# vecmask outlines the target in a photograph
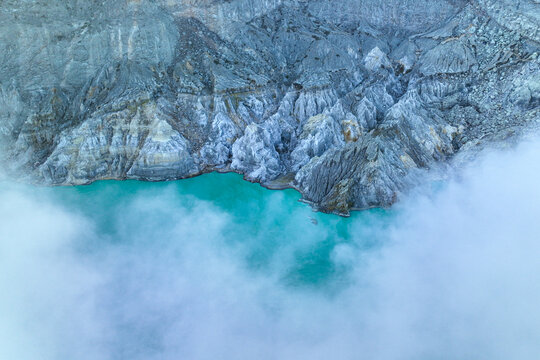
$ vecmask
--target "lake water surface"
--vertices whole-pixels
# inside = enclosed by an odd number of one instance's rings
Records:
[[[81,214],[93,223],[95,233],[99,235],[99,241],[94,238],[84,244],[90,250],[96,250],[108,243],[138,246],[141,242],[132,245],[134,239],[144,238],[142,243],[151,248],[164,243],[171,245],[175,243],[215,241],[204,237],[204,229],[192,236],[173,236],[173,231],[185,216],[196,218],[207,228],[214,226],[212,218],[205,221],[208,211],[219,220],[219,234],[211,234],[220,238],[220,244],[243,252],[243,259],[251,270],[263,273],[277,269],[269,267],[275,262],[279,263],[282,280],[290,286],[316,286],[335,285],[347,278],[346,270],[335,265],[332,256],[337,246],[354,242],[369,249],[381,242],[384,229],[390,222],[393,212],[382,209],[374,209],[362,212],[355,212],[348,218],[312,211],[311,207],[298,201],[301,195],[295,190],[272,191],[243,180],[240,175],[232,173],[224,174],[212,173],[195,178],[172,182],[106,181],[97,182],[88,186],[45,188],[34,188],[34,192],[46,194],[59,205],[76,214]],[[275,257],[288,257],[287,263]]]

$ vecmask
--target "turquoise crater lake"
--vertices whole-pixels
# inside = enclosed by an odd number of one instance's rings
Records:
[[[150,252],[161,244],[175,242],[206,241],[204,233],[185,236],[171,236],[171,231],[179,221],[177,211],[204,219],[208,212],[222,220],[219,226],[219,245],[235,249],[250,270],[263,274],[268,271],[279,272],[281,281],[290,286],[305,286],[337,289],[347,280],[347,269],[340,265],[336,265],[332,257],[337,246],[353,242],[369,249],[377,245],[380,239],[383,228],[389,225],[392,214],[391,210],[375,209],[354,213],[348,218],[312,211],[309,205],[299,202],[300,194],[294,190],[268,190],[259,185],[244,181],[240,175],[232,173],[223,174],[209,173],[195,178],[171,182],[101,181],[86,186],[43,188],[32,188],[32,192],[39,195],[46,195],[57,204],[72,212],[91,220],[94,230],[98,237],[89,237],[82,248],[92,252],[105,245],[139,246],[143,244]],[[144,236],[144,241],[134,244],[133,240]],[[209,219],[208,227],[214,226]]]

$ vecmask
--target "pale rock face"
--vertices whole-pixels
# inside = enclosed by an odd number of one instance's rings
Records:
[[[376,127],[377,121],[377,109],[374,104],[370,102],[365,96],[358,104],[356,107],[356,113],[360,123],[363,128],[371,130]]]
[[[364,60],[364,65],[368,70],[373,71],[377,71],[381,69],[387,68],[391,68],[391,64],[390,61],[385,53],[381,51],[378,47],[374,47],[367,55]]]
[[[293,164],[293,170],[297,171],[308,162],[311,158],[321,156],[330,148],[344,144],[344,136],[341,127],[333,117],[323,114],[315,116],[311,117],[304,126],[300,135],[298,145],[291,154]]]
[[[246,178],[250,180],[259,181],[266,179],[273,180],[280,172],[280,168],[278,154],[274,148],[269,134],[266,130],[255,124],[251,124],[246,127],[244,135],[240,139],[234,143],[232,153],[232,161],[231,168],[246,174]]]
[[[126,174],[130,177],[144,179],[150,179],[156,176],[161,176],[165,178],[175,179],[179,176],[184,176],[198,173],[198,168],[189,151],[189,143],[165,121],[161,120],[157,120],[155,124],[151,124],[151,129],[140,151],[140,155]]]
[[[296,99],[294,107],[294,116],[302,123],[314,116],[322,113],[325,109],[330,107],[336,103],[338,98],[334,90],[317,90],[314,92],[304,92],[300,93],[298,98]]]
[[[216,113],[212,122],[212,126],[210,138],[211,140],[201,149],[200,154],[201,158],[205,163],[216,166],[224,165],[229,160],[231,151],[230,150],[232,145],[236,140],[240,133],[238,125],[234,123],[228,115],[224,104],[222,100],[218,99],[216,102]]]
[[[235,171],[266,186],[296,188],[316,209],[344,214],[353,209],[392,205],[408,187],[415,184],[421,169],[443,168],[448,162],[463,164],[480,150],[537,130],[540,124],[540,67],[539,52],[540,4],[533,0],[150,0],[89,1],[71,0],[5,0],[0,7],[0,162],[10,176],[51,185],[83,184],[102,179],[172,180],[185,178],[211,171]]]

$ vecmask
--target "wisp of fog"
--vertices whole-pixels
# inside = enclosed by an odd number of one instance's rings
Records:
[[[453,179],[429,193],[415,192],[402,199],[390,212],[359,215],[349,220],[347,241],[334,232],[338,219],[315,225],[306,219],[307,206],[292,204],[278,192],[268,196],[263,208],[247,208],[246,213],[260,211],[256,225],[231,226],[244,216],[191,194],[178,193],[172,186],[131,194],[123,207],[97,222],[99,206],[93,212],[67,206],[51,191],[3,182],[0,194],[0,359],[34,360],[99,359],[365,359],[377,360],[422,359],[502,359],[537,360],[540,354],[540,141],[528,141],[511,150],[487,152]],[[293,276],[300,254],[310,254],[323,246],[328,253],[327,273],[325,282],[312,281],[308,286]],[[102,221],[107,221],[109,231],[103,231]]]

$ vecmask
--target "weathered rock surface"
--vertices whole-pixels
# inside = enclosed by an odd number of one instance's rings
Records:
[[[159,0],[84,1],[80,0],[5,0],[0,9],[0,160],[10,175],[50,185],[83,184],[102,179],[172,180],[217,170],[241,172],[248,179],[274,188],[296,187],[317,209],[345,214],[352,209],[391,205],[415,181],[416,170],[433,168],[454,158],[466,159],[482,147],[502,142],[540,127],[540,93],[540,4],[535,0]]]

